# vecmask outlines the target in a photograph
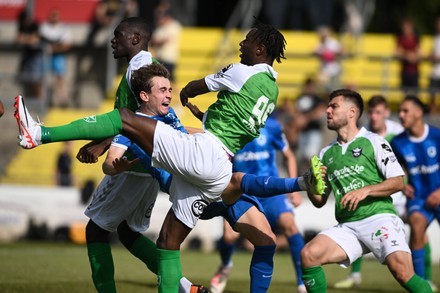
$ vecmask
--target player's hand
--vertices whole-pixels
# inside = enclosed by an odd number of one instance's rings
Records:
[[[360,201],[361,201],[367,197],[368,193],[366,187],[355,190],[354,190],[344,195],[340,202],[343,207],[344,208],[345,208],[349,211],[354,211],[357,207]]]
[[[404,195],[408,198],[410,199],[414,199],[414,187],[412,185],[408,184],[406,185],[405,186],[403,190]]]
[[[204,119],[203,118],[204,112],[200,111],[200,109],[195,105],[189,102],[187,102],[186,105],[186,107],[188,107],[193,115],[200,120]]]
[[[130,170],[136,163],[140,161],[140,158],[136,158],[132,160],[128,160],[127,157],[123,156],[125,157],[117,158],[112,162],[112,164],[114,168],[118,173]]]
[[[80,162],[85,163],[89,163],[89,164],[98,162],[98,158],[107,150],[111,142],[107,138],[106,140],[100,141],[93,141],[83,146],[78,152],[76,157]]]
[[[429,195],[429,196],[426,200],[425,205],[430,208],[433,209],[434,209],[440,206],[440,189],[437,189]]]
[[[188,102],[189,97],[188,94],[186,90],[186,88],[183,88],[180,93],[180,98],[182,106],[186,106]]]

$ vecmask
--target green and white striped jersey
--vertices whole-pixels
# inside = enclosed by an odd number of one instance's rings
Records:
[[[327,175],[333,192],[335,197],[335,214],[336,218],[339,223],[349,222],[361,220],[373,215],[384,213],[388,213],[397,214],[393,205],[391,197],[387,196],[375,197],[369,196],[360,202],[355,211],[349,211],[343,208],[340,202],[343,196],[349,192],[370,185],[378,184],[389,178],[400,176],[404,176],[404,172],[397,160],[388,142],[382,137],[363,128],[361,128],[359,132],[351,142],[341,144],[336,141],[321,150],[320,157],[324,165],[327,166]]]

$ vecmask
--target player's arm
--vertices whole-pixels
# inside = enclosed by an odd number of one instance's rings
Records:
[[[282,152],[284,160],[284,162],[287,172],[288,177],[292,178],[296,178],[297,176],[297,162],[296,157],[290,147],[287,146]],[[293,193],[287,194],[291,203],[296,207],[300,205],[302,201],[302,200],[301,196],[299,192],[295,192]]]
[[[323,179],[325,183],[325,187],[324,192],[323,194],[313,194],[308,188],[307,191],[307,195],[309,199],[314,206],[318,208],[320,208],[326,204],[329,196],[332,190],[330,182],[328,181],[327,172],[327,168],[326,166],[321,164],[320,168],[321,172],[322,179]],[[303,175],[303,179],[307,173],[312,172],[314,168],[313,163],[314,165],[313,160],[314,158],[312,156],[312,165],[310,169]],[[324,148],[320,153],[319,158],[321,160],[322,160],[324,152]],[[306,176],[311,176],[310,174]]]
[[[107,156],[102,166],[103,172],[108,175],[115,175],[120,173],[132,169],[130,168],[140,160],[137,158],[131,161],[124,157],[125,149],[115,146],[110,146]]]
[[[316,207],[319,208],[323,207],[326,203],[331,192],[331,188],[329,183],[327,182],[326,184],[327,186],[323,195],[317,195],[307,192],[307,195],[312,204]]]
[[[399,191],[403,191],[404,185],[403,176],[398,176],[396,177],[389,178],[380,183],[372,185],[366,186],[362,188],[352,191],[346,194],[341,200],[342,206],[350,211],[352,211],[356,209],[359,202],[366,198],[367,196],[376,197],[388,197],[392,194]]]
[[[190,82],[181,90],[180,95],[180,99],[183,106],[186,106],[187,103],[189,98],[192,98],[196,96],[210,92],[205,81],[205,79],[201,79],[199,80],[195,80]]]
[[[203,112],[195,105],[189,102],[187,102],[186,105],[189,109],[193,115],[201,121],[203,120],[204,112]]]
[[[425,202],[425,205],[429,207],[430,208],[435,209],[440,206],[440,188],[438,188],[432,192],[428,197]]]
[[[95,163],[98,161],[98,157],[104,154],[110,146],[112,142],[113,138],[112,137],[101,140],[95,141],[88,143],[82,147],[80,149],[78,152],[76,157],[80,162],[85,163]]]
[[[382,197],[389,196],[393,193],[404,190],[404,172],[396,157],[396,156],[388,142],[384,139],[377,135],[373,135],[371,139],[374,149],[374,158],[377,168],[382,174],[385,180],[377,184],[368,185],[356,190],[347,193],[341,200],[342,207],[352,210],[356,209],[359,202],[368,196],[375,197]]]

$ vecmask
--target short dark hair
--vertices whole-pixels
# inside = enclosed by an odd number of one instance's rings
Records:
[[[120,24],[125,23],[129,26],[132,31],[138,33],[149,42],[150,41],[152,32],[148,22],[145,18],[139,17],[130,17],[123,19],[120,23]]]
[[[370,99],[367,104],[369,108],[374,108],[379,105],[384,105],[387,109],[389,106],[389,104],[386,98],[382,95],[378,95],[373,95]]]
[[[416,95],[410,94],[408,95],[406,95],[403,101],[404,102],[409,101],[411,102],[422,110],[424,114],[426,114],[430,112],[430,110],[428,106],[419,99]]]
[[[139,99],[140,92],[143,91],[149,93],[151,92],[152,84],[151,82],[154,77],[160,77],[169,78],[170,74],[166,67],[161,64],[153,63],[154,64],[147,65],[139,68],[139,69],[132,72],[131,81],[131,88],[137,99]]]
[[[260,21],[256,20],[254,27],[255,31],[254,37],[256,42],[265,46],[267,51],[268,56],[275,60],[279,63],[281,63],[281,59],[286,59],[284,55],[285,47],[287,43],[282,33],[272,26],[264,23]]]
[[[337,89],[330,93],[329,98],[330,101],[334,98],[338,96],[343,96],[346,100],[350,100],[357,107],[359,111],[359,115],[358,119],[361,117],[363,112],[364,106],[363,100],[360,94],[355,91],[348,89]]]

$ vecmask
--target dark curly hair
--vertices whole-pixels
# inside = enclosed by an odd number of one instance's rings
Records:
[[[255,32],[254,37],[256,42],[264,45],[267,49],[267,53],[271,58],[275,60],[279,63],[281,63],[281,59],[286,59],[284,55],[285,47],[287,43],[282,33],[272,26],[264,23],[258,20],[257,19],[254,26]]]

